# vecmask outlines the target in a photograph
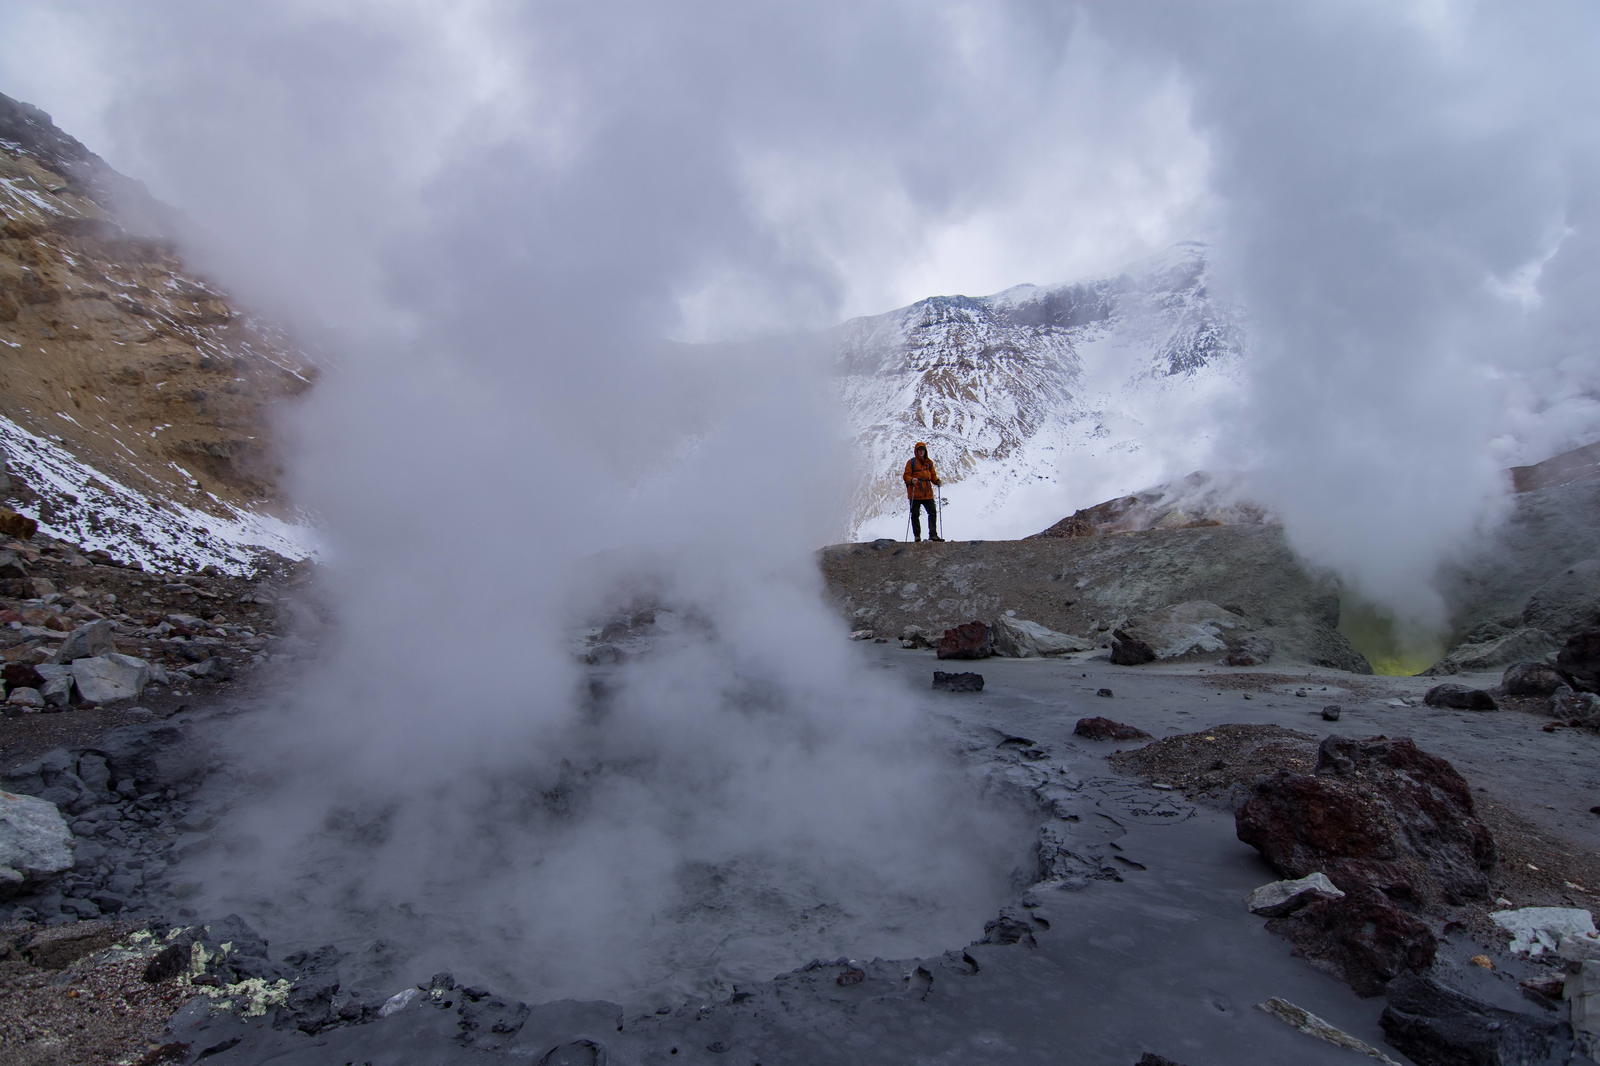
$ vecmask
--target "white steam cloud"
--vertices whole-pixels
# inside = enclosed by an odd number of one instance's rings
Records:
[[[1217,433],[1216,466],[1250,471],[1252,493],[1282,516],[1295,546],[1404,621],[1428,629],[1444,622],[1444,604],[1434,583],[1439,564],[1469,546],[1504,510],[1503,469],[1600,436],[1592,282],[1595,276],[1596,99],[1600,78],[1584,47],[1600,28],[1600,9],[1580,4],[1359,3],[1182,5],[1159,13],[1121,7],[1097,12],[1096,28],[1143,55],[1165,54],[1189,85],[1195,123],[1210,147],[1222,287],[1250,315],[1249,387]]]

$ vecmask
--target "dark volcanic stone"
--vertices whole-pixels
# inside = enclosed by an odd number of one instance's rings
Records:
[[[1545,663],[1535,662],[1513,664],[1504,671],[1501,687],[1507,696],[1549,696],[1567,685],[1566,679],[1553,667]]]
[[[1367,885],[1399,900],[1425,905],[1440,901],[1455,904],[1488,897],[1488,873],[1494,865],[1495,846],[1487,828],[1477,819],[1467,784],[1447,761],[1420,750],[1410,739],[1328,737],[1319,747],[1317,767],[1310,776],[1283,771],[1259,781],[1236,815],[1236,836],[1254,847],[1286,878],[1299,878],[1320,870],[1348,893]]]
[[[972,692],[983,691],[984,679],[982,675],[974,672],[948,673],[934,670],[932,687],[937,690],[953,692]]]
[[[1440,708],[1472,710],[1495,710],[1499,707],[1493,697],[1485,690],[1473,689],[1458,684],[1448,683],[1429,688],[1423,701],[1429,706]]]
[[[1339,721],[1342,715],[1342,709],[1340,705],[1329,705],[1322,708],[1321,715],[1324,720],[1331,721]]]
[[[1074,728],[1074,734],[1093,740],[1106,740],[1125,741],[1151,738],[1150,734],[1138,728],[1103,717],[1098,716],[1079,719]]]
[[[1149,1052],[1145,1052],[1134,1066],[1183,1066],[1181,1064],[1162,1056]]]
[[[8,691],[21,687],[40,689],[44,684],[44,679],[32,664],[20,663],[6,663],[0,670],[0,679],[3,679]]]
[[[1335,973],[1361,997],[1380,995],[1389,981],[1402,974],[1424,971],[1433,961],[1438,943],[1427,925],[1398,908],[1378,890],[1362,888],[1335,899],[1322,898],[1305,905],[1290,915],[1270,920],[1266,928],[1294,944],[1295,953]]]
[[[1573,635],[1557,655],[1556,666],[1578,687],[1591,692],[1600,692],[1600,630],[1590,630]]]
[[[981,621],[975,621],[945,630],[936,648],[936,656],[940,659],[979,659],[993,656],[993,645],[989,627]]]
[[[1121,665],[1140,665],[1156,660],[1155,650],[1147,643],[1123,629],[1113,631],[1111,647],[1111,662]]]
[[[1508,1066],[1512,1064],[1565,1063],[1573,1047],[1570,1026],[1558,1020],[1510,1011],[1481,1003],[1428,977],[1405,975],[1393,981],[1388,990],[1389,1002],[1380,1019],[1387,1041],[1420,1066]]]

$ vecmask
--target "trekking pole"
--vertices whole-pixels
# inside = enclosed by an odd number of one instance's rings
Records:
[[[936,489],[937,496],[938,526],[945,541],[951,540],[943,511],[944,507],[944,503],[942,495],[942,485]]]

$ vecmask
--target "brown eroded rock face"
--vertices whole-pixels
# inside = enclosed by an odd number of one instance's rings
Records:
[[[1372,738],[1364,740],[1333,736],[1321,742],[1316,768],[1310,775],[1282,772],[1261,780],[1235,817],[1238,839],[1254,847],[1285,877],[1298,878],[1320,870],[1348,893],[1369,886],[1398,901],[1424,906],[1440,903],[1457,904],[1487,897],[1496,852],[1490,833],[1476,815],[1467,784],[1448,762],[1421,750],[1409,739]]]
[[[58,441],[82,461],[143,494],[214,511],[210,493],[229,504],[258,508],[275,500],[279,470],[271,443],[270,418],[275,405],[306,390],[316,375],[285,337],[243,313],[223,293],[186,266],[164,236],[170,213],[28,105],[0,96],[0,413],[27,432]],[[48,523],[63,501],[58,487],[35,484],[16,493]]]

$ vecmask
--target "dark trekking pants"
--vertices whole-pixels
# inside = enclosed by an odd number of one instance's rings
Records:
[[[911,499],[910,503],[911,509],[911,521],[914,538],[921,540],[921,526],[919,508],[925,508],[928,515],[929,538],[938,536],[937,523],[937,513],[934,499]]]

